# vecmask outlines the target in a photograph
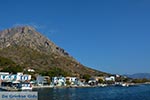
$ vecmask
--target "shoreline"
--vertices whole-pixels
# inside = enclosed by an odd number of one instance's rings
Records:
[[[103,87],[101,88],[105,87],[114,86],[115,88],[115,85],[99,86],[98,85],[92,86],[88,86],[90,85],[84,86],[53,86],[47,85],[45,86],[34,86],[33,85],[32,90],[37,89],[41,89],[48,88],[55,89],[68,88],[92,88]],[[1,90],[4,91],[20,91],[22,90],[12,87],[0,87]],[[130,86],[133,87],[131,86],[145,85],[150,85],[150,83],[133,83],[129,84],[129,86],[122,86],[123,87],[130,87]],[[117,86],[116,85],[116,87],[117,87]]]
[[[96,85],[94,86],[87,86],[89,85],[85,86],[72,86],[74,85],[70,86],[33,86],[33,89],[44,88],[92,88],[99,87],[103,87],[116,86],[112,84],[113,85],[101,86]],[[128,85],[130,86],[129,87],[132,86],[145,85],[150,85],[150,83],[132,83]],[[124,86],[125,87],[126,87],[128,86]],[[123,87],[123,86],[122,86],[122,87]]]

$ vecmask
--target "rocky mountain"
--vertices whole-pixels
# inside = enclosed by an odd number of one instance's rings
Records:
[[[150,79],[150,73],[137,73],[130,75],[125,75],[128,77],[135,79],[144,79],[142,78]]]
[[[106,73],[89,68],[81,64],[72,57],[63,49],[58,46],[38,32],[33,27],[27,26],[20,26],[16,27],[0,31],[0,56],[11,60],[18,64],[24,68],[32,68],[36,70],[38,72],[51,70],[53,67],[59,68],[66,72],[71,74],[72,75],[82,75],[86,74],[93,75],[99,75],[103,74],[107,75],[107,73]]]
[[[12,46],[22,46],[26,47],[31,48],[34,50],[45,53],[54,53],[58,54],[62,56],[68,56],[69,58],[69,54],[68,53],[63,50],[65,49],[60,48],[57,46],[52,42],[43,36],[33,28],[28,26],[24,26],[26,27],[17,27],[9,29],[7,29],[3,31],[0,32],[0,47],[1,49],[6,48]]]

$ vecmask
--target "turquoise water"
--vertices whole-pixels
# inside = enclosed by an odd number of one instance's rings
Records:
[[[39,100],[150,100],[150,85],[138,85],[140,86],[124,87],[116,87],[110,86],[112,87],[107,87],[89,88],[68,88],[50,89],[38,89],[33,91],[38,91]]]

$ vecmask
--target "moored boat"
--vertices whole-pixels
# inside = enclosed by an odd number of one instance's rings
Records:
[[[32,84],[30,83],[21,83],[20,87],[18,88],[21,90],[32,90]]]
[[[122,83],[121,86],[126,87],[128,87],[130,85],[126,83]]]

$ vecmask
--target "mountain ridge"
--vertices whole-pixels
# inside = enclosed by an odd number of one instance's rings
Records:
[[[48,50],[53,52],[54,51],[62,55],[63,54],[67,56],[69,56],[69,54],[63,49],[59,47],[50,40],[42,35],[38,32],[32,27],[28,26],[20,26],[18,27],[10,28],[0,32],[0,43],[4,44],[2,45],[0,45],[0,48],[5,48],[12,45],[21,45],[30,47],[36,49],[38,51],[43,51],[48,52]],[[41,50],[41,48],[42,48],[46,48],[45,49]],[[25,42],[23,41],[27,41],[28,39],[28,42]],[[42,47],[40,48],[40,45]],[[51,50],[48,49],[53,49]]]
[[[37,32],[35,28],[33,28],[30,26],[17,26],[19,27],[10,28],[3,31],[0,31],[0,56],[11,59],[12,60],[16,63],[17,63],[23,66],[24,68],[31,67],[37,70],[38,71],[47,71],[52,69],[50,68],[56,67],[60,68],[65,71],[74,75],[80,75],[89,74],[93,76],[96,75],[108,75],[108,74],[85,66],[80,63],[75,59],[67,52],[63,49],[58,46],[50,40],[42,35],[41,33]]]
[[[144,79],[142,78],[150,79],[150,73],[134,73],[136,74],[131,74],[125,75],[125,76],[135,79]]]

